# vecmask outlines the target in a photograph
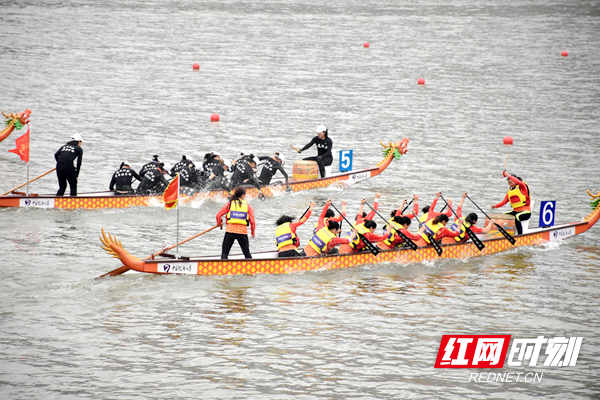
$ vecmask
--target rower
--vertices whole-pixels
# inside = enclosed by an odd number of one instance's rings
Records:
[[[408,229],[411,223],[411,219],[407,216],[395,216],[392,220],[388,222],[388,227],[384,233],[384,240],[378,241],[376,245],[383,250],[390,250],[400,246],[404,243],[404,239],[395,231],[400,231],[409,239],[414,242],[421,239],[420,235],[411,233]]]
[[[187,167],[192,171],[195,173],[196,169],[194,162],[190,159],[187,158],[186,155],[183,155],[181,160],[175,164],[171,170],[171,171],[170,175],[174,178],[177,174],[179,172],[185,167]]]
[[[152,161],[148,163],[144,164],[140,170],[139,174],[142,178],[148,171],[155,169],[158,163],[161,163],[161,160],[160,160],[158,155],[153,155],[152,157]]]
[[[387,237],[380,235],[374,233],[377,226],[377,223],[372,220],[376,212],[379,197],[381,196],[377,192],[373,209],[368,215],[362,211],[367,199],[362,199],[356,219],[356,223],[351,232],[346,236],[349,240],[349,244],[342,244],[339,249],[339,254],[346,254],[359,252],[363,250],[366,245],[358,234],[359,233],[363,235],[369,242],[377,242],[385,239]]]
[[[329,219],[326,223],[322,213],[320,219],[319,217],[318,229],[317,233],[312,237],[308,244],[304,249],[306,256],[316,256],[322,254],[337,254],[339,250],[334,247],[343,244],[348,244],[349,240],[346,238],[342,238],[335,236],[342,231],[341,230],[339,224],[331,219]],[[327,208],[331,203],[331,199],[327,199],[326,206]]]
[[[500,203],[491,206],[492,209],[499,208],[510,202],[513,211],[506,212],[503,214],[512,215],[515,217],[515,226],[517,230],[517,234],[523,234],[524,226],[528,225],[528,221],[531,216],[531,200],[529,186],[520,178],[503,171],[503,176],[507,178],[509,189],[504,199]]]
[[[422,225],[419,231],[422,240],[427,244],[431,244],[428,235],[432,236],[434,240],[438,241],[445,237],[451,237],[453,238],[459,236],[460,232],[453,232],[446,228],[446,226],[449,221],[448,215],[441,214],[423,224]],[[458,223],[462,223],[464,221],[459,218]],[[423,245],[423,243],[417,243],[417,245]]]
[[[409,218],[409,219],[416,218],[418,214],[419,210],[418,203],[419,196],[415,193],[413,196],[413,212],[405,215],[403,214],[405,203],[406,205],[406,200],[404,199],[401,204],[399,208],[390,212],[391,219],[389,219],[384,227],[384,230],[387,230],[389,225],[394,219],[394,217],[398,216],[400,217],[405,216]],[[429,209],[429,206],[426,208]]]
[[[275,232],[276,238],[276,243],[279,252],[277,257],[300,257],[306,255],[304,250],[298,250],[300,243],[300,241],[296,234],[296,229],[307,221],[316,203],[311,202],[309,207],[305,214],[296,222],[293,222],[294,218],[284,215],[276,221],[277,228]]]
[[[451,211],[452,204],[452,200],[448,199],[448,206],[449,210],[445,213],[439,212],[435,212],[435,208],[438,200],[441,195],[441,192],[437,192],[435,197],[430,206],[426,206],[422,208],[423,215],[419,219],[420,223],[423,224],[439,215],[445,215],[448,217],[452,216],[452,209]]]
[[[221,189],[228,190],[229,183],[225,174],[226,169],[219,153],[215,152],[205,154],[203,168],[207,177],[205,182],[207,190],[217,190]]]
[[[313,231],[314,236],[318,231],[321,218],[323,218],[323,226],[329,220],[337,222],[341,222],[346,215],[346,207],[347,201],[342,200],[342,215],[335,216],[334,210],[329,209],[329,204],[332,202],[326,203],[320,216],[318,221],[315,224]]]
[[[162,162],[156,164],[155,169],[148,170],[142,178],[141,182],[137,189],[137,193],[143,195],[147,195],[160,194],[164,192],[169,183],[165,178],[164,175],[169,173]]]
[[[235,169],[231,177],[231,180],[229,186],[229,190],[236,187],[244,185],[253,185],[258,189],[259,193],[259,198],[264,201],[264,195],[261,191],[260,185],[255,175],[257,161],[255,157],[251,155],[251,156],[244,161],[235,163]]]
[[[234,241],[238,242],[246,259],[252,258],[249,248],[249,242],[247,230],[247,226],[250,225],[252,238],[255,238],[255,225],[254,212],[253,208],[245,201],[246,189],[239,187],[235,189],[232,199],[216,214],[217,225],[223,226],[222,218],[226,215],[226,232],[223,241],[221,259],[227,259]]]
[[[351,229],[367,220],[373,220],[378,209],[379,202],[379,198],[381,197],[380,193],[376,193],[373,203],[373,207],[372,211],[368,214],[363,211],[364,205],[366,203],[366,199],[361,199],[361,204],[359,208],[359,212],[357,214],[355,218],[356,223],[351,226]],[[352,229],[351,231],[346,232],[345,236],[349,238],[352,234]]]
[[[109,190],[114,191],[116,195],[130,195],[135,193],[135,191],[131,185],[133,179],[137,179],[140,183],[143,178],[133,170],[127,162],[122,162],[119,169],[114,173],[110,183]]]
[[[276,152],[274,156],[266,157],[264,156],[258,157],[259,162],[265,160],[266,160],[258,180],[261,185],[269,185],[273,176],[277,173],[278,169],[282,173],[285,178],[286,185],[289,179],[287,174],[283,166],[285,158],[282,153]]]
[[[57,162],[56,166],[56,170],[59,183],[59,189],[56,194],[56,196],[63,196],[66,190],[67,182],[68,182],[70,189],[70,196],[77,196],[77,191],[78,177],[81,167],[83,152],[81,147],[82,143],[82,137],[78,134],[74,134],[71,140],[57,151],[54,156]],[[76,167],[72,164],[77,158],[77,165]]]
[[[300,153],[309,148],[314,144],[316,144],[318,153],[316,157],[309,157],[302,159],[304,160],[317,161],[319,167],[320,177],[322,178],[326,177],[326,167],[332,165],[333,160],[332,151],[332,140],[328,136],[328,128],[324,125],[319,125],[315,130],[317,134],[308,144],[298,151]]]
[[[459,223],[459,218],[462,218],[462,208],[465,198],[469,195],[466,191],[462,196],[462,198],[457,208],[456,213],[457,217],[449,230],[454,232],[458,231],[459,235],[453,238],[449,237],[444,237],[441,243],[446,244],[460,242],[465,242],[469,239],[469,235],[466,230],[468,227],[474,234],[488,234],[496,222],[493,218],[483,229],[476,226],[475,225],[478,219],[477,213],[472,213],[468,214],[463,223]]]

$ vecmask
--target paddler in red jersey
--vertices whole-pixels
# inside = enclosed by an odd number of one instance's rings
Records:
[[[504,199],[500,203],[491,206],[492,209],[499,208],[510,202],[513,211],[503,213],[515,216],[515,226],[517,230],[517,234],[522,234],[523,232],[522,222],[530,219],[531,215],[531,204],[530,191],[528,185],[519,178],[503,171],[503,176],[507,178],[509,189]]]
[[[334,247],[343,244],[348,244],[350,241],[346,238],[342,238],[335,236],[342,231],[341,230],[338,222],[334,221],[334,218],[330,218],[326,221],[325,215],[331,203],[331,199],[328,199],[319,218],[319,221],[317,225],[317,231],[304,249],[306,256],[317,256],[323,254],[337,254],[339,250]],[[342,200],[343,213],[345,213],[345,206],[346,202]]]
[[[305,256],[304,250],[297,250],[300,244],[300,240],[296,235],[296,229],[307,221],[316,203],[311,202],[309,208],[306,212],[297,222],[293,222],[294,218],[284,215],[277,220],[276,223],[277,227],[275,232],[276,238],[276,243],[279,252],[277,257],[298,257]]]
[[[453,238],[459,236],[460,232],[453,232],[446,228],[446,226],[449,221],[448,215],[441,214],[421,225],[419,232],[421,238],[418,243],[414,243],[420,246],[427,245],[431,244],[431,243],[426,232],[431,236],[438,242],[445,237],[449,237]],[[457,222],[462,224],[464,222],[461,218]]]
[[[388,226],[383,236],[383,240],[376,242],[378,247],[383,250],[391,250],[403,244],[404,240],[396,231],[402,232],[406,237],[414,242],[422,238],[420,235],[411,233],[408,229],[411,223],[411,219],[407,216],[396,216],[390,221],[388,221]]]
[[[335,216],[334,210],[329,209],[329,203],[325,205],[321,215],[324,219],[325,223],[330,220],[338,223],[339,224],[343,219],[347,215],[346,208],[347,201],[344,200],[341,202],[342,206],[342,215]],[[314,224],[313,235],[317,233],[319,221]]]
[[[438,200],[441,195],[441,192],[437,192],[435,197],[430,206],[425,206],[422,210],[424,214],[419,218],[420,224],[424,224],[428,221],[440,215],[445,215],[448,217],[452,216],[452,211],[451,209],[452,205],[452,201],[448,198],[448,206],[449,210],[445,213],[439,212],[435,212],[435,208]]]
[[[245,201],[246,189],[239,187],[235,189],[230,201],[217,213],[216,217],[217,225],[223,225],[222,217],[226,215],[226,232],[223,241],[221,259],[227,259],[233,243],[237,240],[246,259],[252,258],[249,248],[249,241],[247,233],[247,226],[250,225],[252,238],[255,238],[255,228],[254,209]]]
[[[394,217],[401,217],[405,216],[409,218],[409,219],[416,218],[418,214],[419,210],[418,203],[419,196],[415,193],[413,196],[413,213],[403,214],[402,215],[406,202],[405,198],[402,202],[398,210],[391,211],[390,216],[392,217],[385,223],[387,224],[383,227],[384,231],[388,229],[389,224],[394,220]],[[426,208],[429,209],[429,206]]]
[[[469,195],[466,191],[462,196],[462,198],[457,208],[456,213],[459,218],[456,218],[450,229],[452,231],[459,231],[460,234],[456,237],[445,237],[441,240],[443,244],[448,244],[460,242],[465,242],[469,239],[469,235],[466,231],[466,227],[476,234],[488,234],[496,221],[492,219],[483,229],[476,226],[475,225],[478,219],[477,213],[472,213],[468,214],[463,223],[459,225],[459,219],[462,218],[462,208],[465,198]]]
[[[375,196],[373,210],[368,215],[362,211],[366,202],[366,199],[362,199],[358,214],[357,215],[355,224],[352,231],[346,236],[349,240],[349,244],[342,244],[339,249],[339,254],[346,254],[359,252],[363,250],[366,244],[362,240],[356,233],[357,232],[362,234],[365,238],[371,242],[377,242],[385,239],[386,236],[378,235],[374,233],[377,225],[373,220],[378,204],[379,194],[378,192]]]

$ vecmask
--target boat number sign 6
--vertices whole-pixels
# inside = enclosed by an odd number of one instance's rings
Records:
[[[555,215],[556,205],[556,201],[542,201],[540,205],[540,212],[539,227],[549,227],[554,226]]]

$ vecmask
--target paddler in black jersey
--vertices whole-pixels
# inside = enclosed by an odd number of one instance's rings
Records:
[[[264,156],[258,157],[259,162],[265,160],[266,160],[260,174],[258,180],[260,185],[269,185],[273,176],[277,173],[278,169],[282,173],[285,178],[286,185],[288,182],[288,176],[283,166],[285,157],[282,153],[276,152],[273,157]]]
[[[167,186],[169,182],[165,179],[164,174],[168,174],[168,172],[165,168],[163,162],[157,163],[155,168],[146,172],[142,179],[142,181],[138,187],[137,192],[139,194],[146,195],[159,194],[163,193]]]
[[[332,152],[332,140],[328,136],[328,130],[325,125],[319,125],[316,129],[317,136],[316,136],[306,145],[298,151],[300,153],[309,148],[315,143],[316,145],[318,153],[316,157],[308,157],[302,160],[308,160],[317,161],[319,167],[320,177],[323,178],[326,176],[325,167],[331,165],[333,161]]]
[[[143,178],[133,170],[127,162],[122,162],[119,169],[114,173],[110,183],[109,190],[114,191],[116,195],[128,195],[136,193],[132,186],[132,180],[136,179],[141,182]]]
[[[80,171],[82,160],[83,151],[81,147],[82,143],[82,137],[78,134],[74,134],[71,141],[61,147],[54,155],[57,162],[56,167],[57,175],[59,183],[59,189],[57,192],[56,196],[63,196],[66,190],[67,182],[68,182],[70,189],[70,196],[77,196],[77,190],[78,176]],[[77,165],[76,167],[72,164],[77,158]]]
[[[215,152],[205,154],[203,166],[204,172],[207,177],[205,182],[206,190],[217,190],[221,189],[228,190],[229,185],[225,175],[226,167],[219,153]]]
[[[157,164],[161,162],[158,155],[153,155],[153,160],[150,162],[142,166],[140,170],[139,174],[142,178],[148,171],[155,169],[157,166]]]
[[[248,157],[245,157],[235,162],[235,167],[231,179],[229,190],[246,185],[251,185],[257,188],[259,192],[259,199],[264,200],[264,196],[261,191],[259,182],[255,175],[256,170],[257,160],[252,154]]]
[[[179,172],[185,167],[188,167],[191,171],[195,172],[196,168],[194,163],[193,160],[187,158],[186,155],[183,155],[181,160],[174,165],[172,169],[171,167],[170,175],[174,178],[177,174]]]

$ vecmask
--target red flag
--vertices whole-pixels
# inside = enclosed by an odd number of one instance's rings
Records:
[[[170,209],[174,208],[177,204],[179,197],[179,172],[176,177],[171,181],[165,190],[163,194],[163,200],[165,205],[165,209]]]
[[[30,130],[29,123],[27,127],[27,132],[23,135],[15,140],[17,148],[12,150],[8,150],[8,152],[12,152],[20,156],[22,160],[28,163],[29,161],[29,136]]]

